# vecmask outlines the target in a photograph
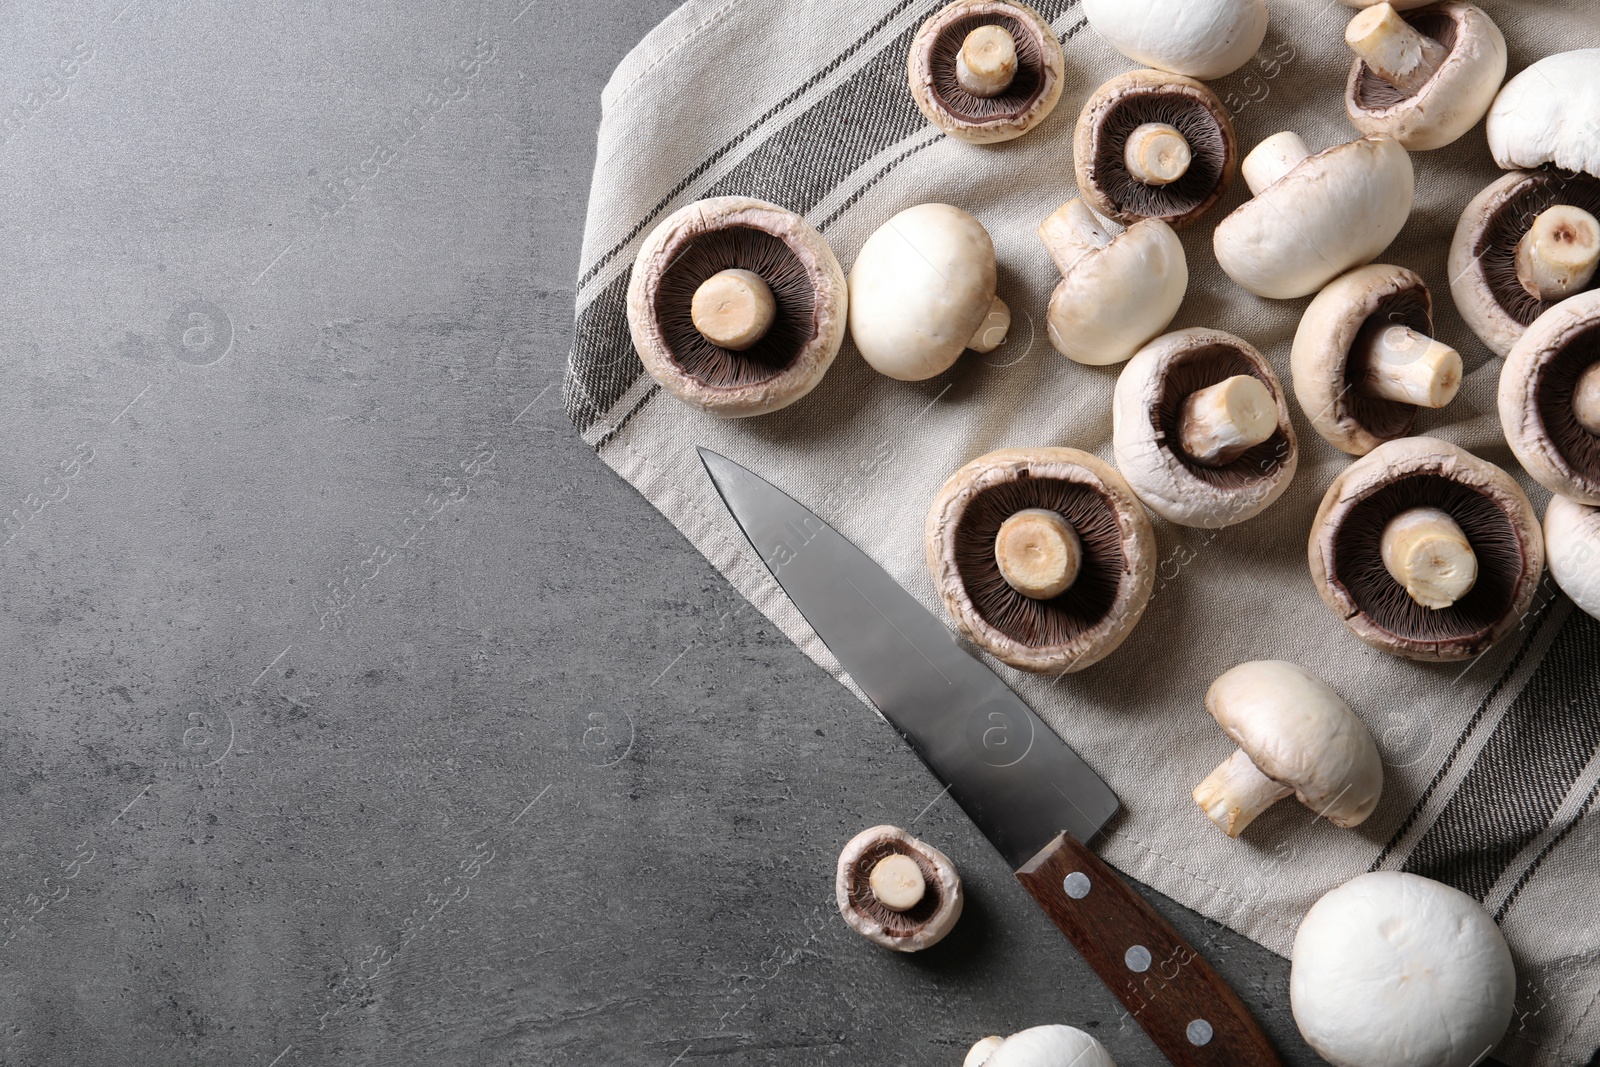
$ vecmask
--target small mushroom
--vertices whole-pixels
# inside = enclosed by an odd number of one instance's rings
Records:
[[[956,0],[924,22],[912,43],[908,65],[909,84],[916,104],[929,121],[952,136],[978,145],[1017,139],[1047,118],[1058,103],[1064,84],[1064,58],[1059,40],[1045,18],[1028,5],[1010,0]]]
[[[1497,402],[1503,429],[1514,454],[1534,479],[1555,493],[1589,505],[1600,504],[1600,290],[1592,290],[1571,298],[1542,315],[1513,347],[1502,369]]]
[[[1371,734],[1333,689],[1309,670],[1289,661],[1252,661],[1234,667],[1213,681],[1206,695],[1206,709],[1238,747],[1193,792],[1194,800],[1217,827],[1235,839],[1267,808],[1289,795],[1339,827],[1348,828],[1364,822],[1376,807],[1382,788],[1382,763]]]
[[[1137,222],[1114,237],[1082,199],[1074,198],[1048,217],[1039,228],[1040,239],[1063,275],[1049,303],[1048,330],[1053,346],[1070,360],[1089,365],[1109,365],[1125,360],[1168,327],[1181,305],[1188,287],[1187,260],[1180,240],[1170,225],[1155,218]]]
[[[1232,279],[1259,296],[1283,300],[1308,295],[1351,268],[1371,261],[1393,241],[1409,217],[1414,195],[1414,172],[1407,152],[1394,139],[1369,137],[1312,154],[1297,133],[1285,132],[1270,136],[1245,158],[1240,168],[1254,196],[1221,222],[1213,235],[1218,262]]]
[[[1373,264],[1352,271],[1326,286],[1309,305],[1299,324],[1291,352],[1292,381],[1300,406],[1319,434],[1335,447],[1354,455],[1364,455],[1385,441],[1411,435],[1419,408],[1441,409],[1455,399],[1463,379],[1463,363],[1459,352],[1433,339],[1432,297],[1423,279],[1413,271],[1397,266]]]
[[[1487,116],[1487,138],[1496,163],[1502,168],[1531,170],[1547,165],[1565,171],[1600,175],[1600,49],[1592,48],[1547,56],[1512,78],[1502,87]]]
[[[1065,1025],[1044,1025],[1023,1030],[1003,1039],[997,1036],[986,1037],[973,1045],[963,1061],[963,1067],[1115,1067],[1114,1061],[1107,1050],[1095,1039],[1083,1031]]]
[[[668,216],[644,241],[635,263],[627,295],[627,314],[633,342],[646,371],[663,386],[685,402],[722,417],[762,415],[794,403],[819,384],[843,342],[848,298],[844,275],[826,240],[800,216],[770,203],[741,197],[723,197],[696,202]]]
[[[1507,70],[1507,47],[1502,33],[1488,15],[1471,4],[1449,0],[1402,18],[1392,3],[1381,3],[1363,8],[1347,25],[1345,41],[1356,54],[1347,84],[1346,107],[1352,122],[1364,134],[1390,136],[1411,152],[1436,149],[1454,142],[1470,130],[1488,112]]]
[[[1167,334],[1143,348],[1126,366],[1116,384],[1113,411],[1113,442],[1117,467],[1146,506],[1170,522],[1192,527],[1221,528],[1251,519],[1279,498],[1292,480],[1298,463],[1297,441],[1283,390],[1268,361],[1252,345],[1226,332],[1195,328]]]
[[[1083,0],[1083,11],[1093,29],[1123,55],[1143,65],[1202,80],[1215,80],[1229,75],[1247,62],[1259,49],[1265,37],[1269,12],[1265,0]]]
[[[1579,608],[1600,620],[1600,508],[1585,505],[1560,496],[1553,496],[1547,508],[1544,521],[1546,553],[1552,576],[1560,587]]]
[[[1467,1067],[1480,1062],[1501,1039],[1512,1019],[1517,983],[1512,956],[1502,933],[1482,905],[1467,894],[1427,878],[1394,870],[1364,873],[1320,898],[1301,921],[1293,944],[1290,990],[1292,1012],[1302,1036],[1317,1053],[1336,1067],[1370,1067],[1379,1063],[1435,1067]]]
[[[839,858],[836,871],[836,903],[847,924],[862,936],[886,948],[902,952],[914,952],[933,946],[946,936],[959,918],[963,907],[962,885],[952,861],[943,853],[890,824],[865,829],[847,843]]]
[[[1378,649],[1416,661],[1466,660],[1483,653],[1519,625],[1532,603],[1544,565],[1544,540],[1531,504],[1518,483],[1499,468],[1441,440],[1417,436],[1386,442],[1348,467],[1334,479],[1316,515],[1308,545],[1309,568],[1323,601],[1357,637]]]
[[[997,270],[993,240],[979,221],[964,211],[945,204],[923,204],[900,212],[871,235],[860,250],[849,279],[851,334],[861,355],[879,372],[898,380],[919,381],[939,375],[953,365],[966,348],[988,353],[1002,343],[1009,327],[1010,311],[996,294]]]
[[[1073,153],[1079,189],[1099,212],[1126,226],[1151,217],[1181,228],[1215,206],[1237,170],[1237,144],[1230,116],[1216,94],[1198,80],[1154,70],[1134,70],[1115,77],[1100,86],[1083,107],[1076,127]]]
[[[1152,591],[1155,542],[1149,519],[1121,475],[1090,454],[1067,448],[998,450],[969,463],[948,480],[932,505],[926,523],[927,557],[932,578],[957,628],[977,645],[1015,667],[1028,671],[1068,673],[1086,668],[1116,650],[1137,623]]]

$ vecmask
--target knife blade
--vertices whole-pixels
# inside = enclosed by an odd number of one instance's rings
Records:
[[[1172,1063],[1185,1067],[1282,1067],[1273,1047],[1235,993],[1159,914],[1087,846],[1121,808],[1113,790],[990,669],[960,646],[951,631],[866,554],[793,498],[730,459],[702,447],[698,452],[718,493],[760,558],[830,651],[1011,866],[1017,877]]]

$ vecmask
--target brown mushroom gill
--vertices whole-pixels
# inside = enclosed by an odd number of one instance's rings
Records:
[[[933,93],[948,112],[956,118],[975,123],[1018,118],[1028,111],[1045,87],[1046,59],[1035,29],[1016,18],[994,13],[972,15],[954,20],[940,30],[933,41],[930,58]],[[978,28],[989,25],[998,26],[1007,31],[1014,40],[1017,58],[1017,71],[1010,85],[994,97],[979,97],[963,88],[957,78],[957,60],[968,35]]]
[[[714,388],[732,388],[760,383],[776,376],[792,364],[815,335],[815,294],[806,266],[782,238],[752,227],[733,226],[707,232],[689,239],[663,271],[654,300],[662,338],[673,360],[685,373]],[[708,341],[695,326],[691,312],[694,294],[709,277],[729,269],[745,269],[763,278],[772,293],[777,308],[773,324],[764,337],[746,351],[732,351]]]
[[[884,840],[876,843],[855,860],[849,871],[848,900],[853,909],[880,924],[890,937],[909,937],[925,926],[944,903],[939,872],[925,857],[898,840]],[[905,911],[895,911],[882,904],[874,894],[870,884],[871,873],[879,862],[893,854],[905,855],[916,863],[925,883],[925,891],[921,900]]]
[[[1095,487],[1063,479],[1025,477],[985,489],[968,502],[955,536],[955,561],[964,590],[982,620],[1022,644],[1035,647],[1066,645],[1102,622],[1113,608],[1125,565],[1121,531],[1115,513]],[[995,559],[994,543],[1002,524],[1013,514],[1031,508],[1042,508],[1060,514],[1081,539],[1082,565],[1075,582],[1058,597],[1038,601],[1014,590],[1005,580]]]
[[[1356,422],[1381,441],[1408,436],[1414,426],[1418,409],[1413,405],[1372,395],[1362,385],[1369,359],[1357,346],[1345,363],[1345,389],[1339,401]],[[1425,288],[1407,288],[1384,296],[1366,322],[1377,320],[1389,325],[1408,327],[1427,338],[1432,333],[1431,298]]]
[[[1495,500],[1467,486],[1437,474],[1417,474],[1394,481],[1352,504],[1335,537],[1331,579],[1343,585],[1361,613],[1383,630],[1402,638],[1431,642],[1468,641],[1491,630],[1511,610],[1523,564],[1524,547],[1509,519]],[[1451,516],[1466,535],[1478,560],[1478,579],[1472,589],[1451,607],[1435,610],[1420,606],[1386,570],[1380,547],[1384,528],[1398,514],[1416,507],[1437,507]]]
[[[1363,63],[1354,90],[1354,103],[1363,110],[1380,111],[1406,102],[1416,95],[1396,88]],[[1421,34],[1438,42],[1447,54],[1454,49],[1458,29],[1456,20],[1446,13],[1435,11],[1424,11],[1416,13],[1401,13],[1405,21]]]
[[[1234,349],[1223,345],[1213,345],[1192,350],[1175,359],[1169,367],[1161,384],[1161,401],[1151,415],[1159,438],[1197,479],[1223,490],[1236,489],[1274,477],[1279,467],[1292,454],[1289,441],[1280,428],[1267,440],[1220,467],[1203,465],[1186,454],[1181,446],[1179,424],[1184,400],[1192,394],[1236,375],[1248,375],[1262,382],[1276,398],[1276,390],[1255,364]]]
[[[1220,195],[1228,160],[1228,141],[1220,121],[1200,97],[1175,88],[1133,93],[1108,107],[1096,136],[1093,163],[1095,178],[1106,197],[1128,215],[1170,219],[1194,212]],[[1147,123],[1164,123],[1177,129],[1188,143],[1192,156],[1188,169],[1178,180],[1163,186],[1148,185],[1129,173],[1125,155],[1125,144],[1134,130]]]
[[[1600,438],[1580,425],[1574,406],[1574,399],[1579,381],[1590,367],[1600,362],[1600,323],[1594,323],[1575,334],[1536,374],[1533,390],[1540,418],[1553,444],[1572,471],[1591,484],[1600,486]]]
[[[1516,250],[1540,214],[1555,205],[1570,205],[1600,216],[1600,179],[1587,174],[1571,174],[1553,171],[1530,172],[1525,181],[1515,187],[1495,206],[1472,251],[1480,265],[1486,282],[1496,301],[1513,320],[1527,327],[1560,300],[1544,301],[1528,292],[1521,282],[1516,269]],[[1599,275],[1589,288],[1600,283]]]

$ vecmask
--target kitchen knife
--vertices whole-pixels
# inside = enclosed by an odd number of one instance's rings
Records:
[[[995,673],[959,646],[951,632],[872,560],[805,507],[735,462],[702,448],[699,454],[718,492],[762,560],[828,648],[1013,868],[1016,876],[1172,1063],[1181,1067],[1282,1067],[1275,1051],[1236,994],[1154,909],[1086,846],[1121,807],[1114,793]]]

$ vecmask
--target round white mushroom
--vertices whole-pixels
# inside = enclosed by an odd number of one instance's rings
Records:
[[[1143,65],[1203,80],[1219,79],[1237,70],[1255,54],[1264,40],[1268,22],[1268,10],[1265,0],[1083,0],[1083,11],[1093,29],[1123,55]]]
[[[964,903],[960,879],[952,861],[943,853],[890,824],[866,829],[847,842],[839,857],[836,870],[836,903],[847,924],[866,939],[897,952],[916,952],[931,946],[943,939],[959,919]]]
[[[1487,138],[1496,163],[1504,169],[1535,169],[1548,164],[1563,170],[1600,175],[1600,50],[1592,48],[1547,56],[1509,80],[1498,94],[1487,116]]]
[[[1579,503],[1560,496],[1553,496],[1546,510],[1543,525],[1548,563],[1553,579],[1579,608],[1600,620],[1600,508]]]
[[[1042,14],[1019,0],[953,0],[922,24],[911,45],[907,70],[910,90],[917,105],[927,119],[950,136],[978,145],[1015,140],[1044,121],[1058,104],[1064,85],[1064,57],[1058,37]]]
[[[963,1061],[963,1067],[1115,1067],[1114,1061],[1107,1050],[1095,1039],[1083,1031],[1065,1025],[1044,1025],[1023,1030],[1003,1039],[996,1036],[987,1037],[974,1044]]]

